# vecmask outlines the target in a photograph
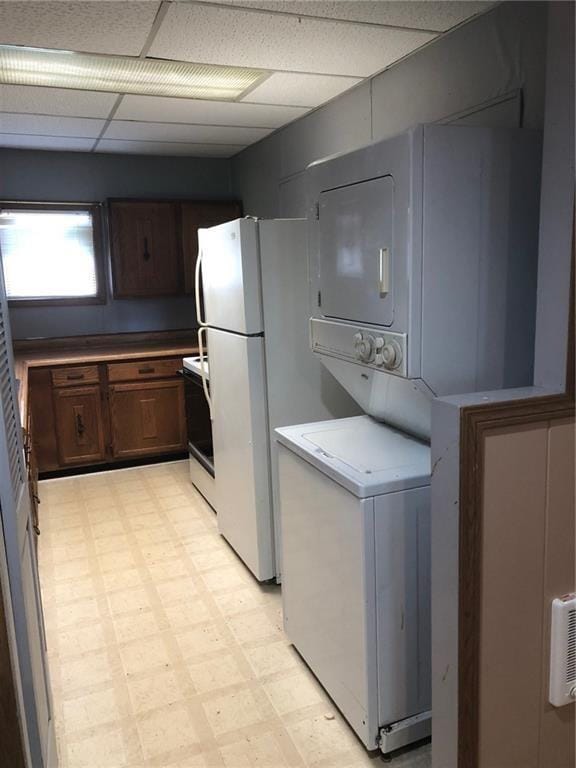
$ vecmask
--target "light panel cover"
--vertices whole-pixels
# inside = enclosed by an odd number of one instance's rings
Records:
[[[268,74],[262,70],[202,64],[156,59],[145,59],[13,46],[0,45],[0,82],[7,84],[41,86],[121,93],[162,96],[171,96],[202,99],[231,100],[239,97],[242,93]]]

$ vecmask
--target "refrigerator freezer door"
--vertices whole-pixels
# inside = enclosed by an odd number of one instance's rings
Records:
[[[393,240],[394,202],[394,180],[388,175],[324,192],[320,195],[319,212],[319,267],[321,312],[325,316],[362,323],[390,326],[394,319],[394,244]]]
[[[210,352],[210,385],[214,411],[213,433],[214,459],[217,489],[218,526],[220,531],[258,580],[262,581],[274,578],[275,574],[271,502],[269,446],[264,356],[264,339],[260,337],[248,337],[210,328],[208,332],[208,344]]]
[[[257,223],[251,219],[239,219],[212,228],[199,230],[199,241],[204,304],[204,315],[202,319],[206,325],[247,335],[255,335],[263,332],[260,268]]]

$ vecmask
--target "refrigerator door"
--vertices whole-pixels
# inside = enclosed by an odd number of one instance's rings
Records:
[[[214,411],[213,434],[214,460],[217,489],[218,526],[220,531],[258,580],[262,581],[274,578],[275,574],[270,477],[270,468],[264,352],[264,339],[260,337],[249,337],[210,328],[208,332],[208,344],[210,352],[210,386]]]
[[[258,225],[253,219],[239,219],[215,227],[198,230],[204,305],[204,315],[200,320],[202,324],[246,335],[255,335],[263,332],[259,247],[258,246]]]

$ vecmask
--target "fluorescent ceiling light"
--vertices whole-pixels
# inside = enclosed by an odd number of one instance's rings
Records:
[[[132,94],[220,100],[233,100],[238,98],[249,88],[268,75],[265,71],[253,69],[190,63],[177,61],[91,54],[16,46],[0,45],[0,82],[5,84],[53,87]]]

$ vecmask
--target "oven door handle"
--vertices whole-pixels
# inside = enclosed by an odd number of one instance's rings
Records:
[[[200,248],[197,256],[195,268],[195,292],[196,314],[199,325],[203,327],[207,325],[201,314],[201,309],[200,282],[201,267],[203,256],[203,250]]]
[[[208,389],[205,365],[205,356],[204,351],[203,334],[207,331],[206,326],[201,326],[198,330],[198,341],[200,361],[200,368],[202,381],[202,385],[205,397],[209,407],[210,418],[213,422],[213,404]]]

